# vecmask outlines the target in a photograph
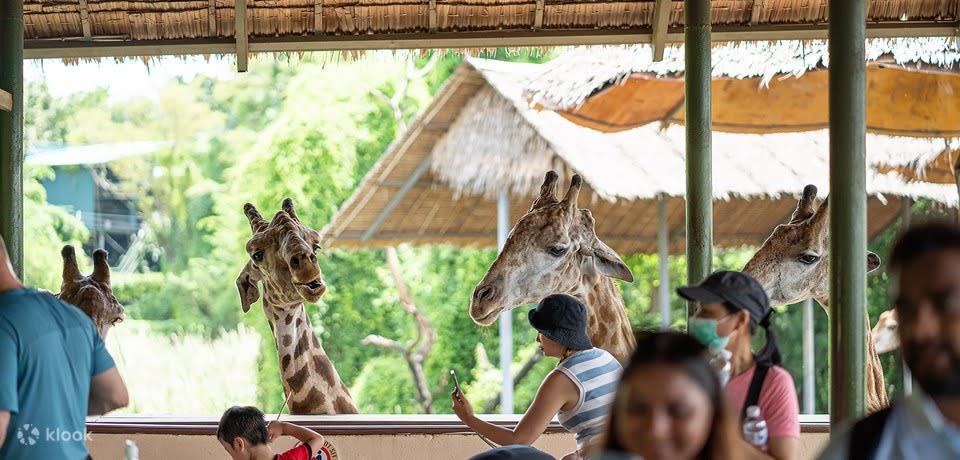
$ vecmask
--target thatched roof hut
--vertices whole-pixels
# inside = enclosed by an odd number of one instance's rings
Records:
[[[92,0],[23,0],[26,58],[94,58],[110,56],[137,56],[293,52],[317,50],[343,50],[440,48],[545,47],[563,45],[654,43],[659,49],[668,43],[682,42],[683,2],[665,0],[617,1],[474,0],[458,1],[432,0],[188,0],[176,1]],[[827,38],[827,0],[715,0],[711,2],[715,41]],[[868,36],[953,36],[959,24],[955,0],[868,0]]]
[[[521,96],[524,82],[539,66],[472,59],[461,65],[427,108],[392,145],[322,233],[328,244],[339,247],[376,247],[404,242],[494,246],[496,242],[496,195],[503,189],[509,190],[511,219],[515,221],[527,210],[546,170],[556,169],[567,179],[575,171],[586,181],[579,202],[596,216],[598,236],[621,253],[655,252],[658,198],[665,197],[673,253],[683,253],[684,205],[684,135],[681,127],[669,127],[662,131],[653,126],[608,135],[571,123],[554,112],[531,110]],[[824,191],[828,189],[828,136],[822,131],[761,136],[714,133],[714,241],[718,247],[760,244],[774,226],[788,218],[804,185],[814,183]],[[952,206],[958,202],[954,187],[908,182],[897,173],[883,174],[871,169],[867,175],[869,234],[874,235],[898,217],[902,197],[933,199]],[[867,146],[869,157],[886,161],[938,151],[943,146],[928,140],[870,135]]]
[[[566,53],[550,62],[526,84],[526,96],[538,106],[559,111],[571,121],[606,132],[628,129],[654,122],[683,124],[684,119],[683,48],[667,49],[663,61],[655,62],[647,45],[625,48],[583,48]],[[827,42],[780,42],[725,44],[713,49],[713,126],[715,130],[746,133],[788,132],[827,128],[827,108],[829,56]],[[871,39],[866,45],[867,71],[867,129],[873,133],[934,137],[960,137],[960,46],[954,38]]]

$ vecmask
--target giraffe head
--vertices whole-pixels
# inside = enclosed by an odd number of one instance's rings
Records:
[[[244,312],[248,311],[250,307],[260,296],[259,283],[263,282],[265,298],[275,306],[318,301],[326,291],[316,254],[320,247],[320,236],[318,232],[301,224],[291,199],[287,197],[282,204],[282,210],[276,213],[271,222],[266,222],[252,203],[246,203],[243,208],[254,235],[246,242],[246,250],[250,259],[240,273],[236,281]]]
[[[582,184],[580,175],[574,175],[568,190],[562,199],[557,198],[558,175],[551,170],[546,175],[539,194],[526,214],[521,217],[510,233],[500,253],[473,292],[469,315],[480,325],[491,325],[500,312],[538,301],[550,294],[574,292],[584,276],[603,275],[633,282],[633,276],[616,252],[599,240],[595,232],[595,222],[589,210],[577,208],[577,200]]]
[[[786,305],[812,298],[825,303],[829,293],[829,249],[828,200],[824,199],[820,206],[816,205],[817,188],[813,185],[807,185],[789,222],[777,226],[751,259],[742,270],[758,280],[767,293],[773,305]],[[880,258],[869,251],[866,255],[867,272],[872,271],[880,265]]]
[[[66,244],[62,249],[61,253],[63,260],[62,283],[58,297],[62,300],[78,307],[92,319],[101,337],[105,339],[110,329],[124,319],[124,308],[112,292],[110,281],[110,270],[107,260],[107,251],[100,249],[95,250],[93,254],[94,262],[94,271],[88,276],[82,275],[79,270],[74,247]]]
[[[899,347],[898,322],[895,308],[882,312],[877,323],[871,331],[871,338],[874,344],[877,353],[886,353],[895,350]]]

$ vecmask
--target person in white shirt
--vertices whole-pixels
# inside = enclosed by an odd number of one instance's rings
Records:
[[[960,226],[952,223],[930,223],[912,227],[898,239],[891,253],[890,261],[896,294],[895,306],[899,321],[898,333],[905,363],[911,370],[919,388],[914,394],[895,403],[892,407],[870,415],[832,437],[829,445],[819,458],[824,460],[845,459],[874,459],[879,460],[960,458],[960,326]]]

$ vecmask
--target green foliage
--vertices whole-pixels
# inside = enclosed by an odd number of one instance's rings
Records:
[[[358,376],[351,392],[357,403],[358,413],[383,413],[406,414],[419,412],[419,406],[416,401],[412,377],[405,362],[397,354],[369,359],[363,367]]]
[[[70,244],[79,249],[89,237],[89,233],[81,221],[64,209],[48,204],[45,191],[40,184],[40,179],[53,177],[53,171],[47,167],[35,167],[27,166],[24,172],[24,233],[25,265],[24,280],[28,285],[44,288],[58,293],[61,282],[62,260],[60,253],[64,244]],[[79,250],[77,256],[82,270],[91,268],[92,264]]]

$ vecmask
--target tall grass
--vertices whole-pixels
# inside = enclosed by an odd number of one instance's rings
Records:
[[[256,405],[257,361],[261,338],[258,333],[240,324],[236,330],[224,332],[212,340],[190,334],[166,334],[151,330],[150,321],[128,320],[113,328],[107,337],[106,344],[127,386],[130,396],[130,405],[116,413],[137,414],[219,415],[230,405]]]

